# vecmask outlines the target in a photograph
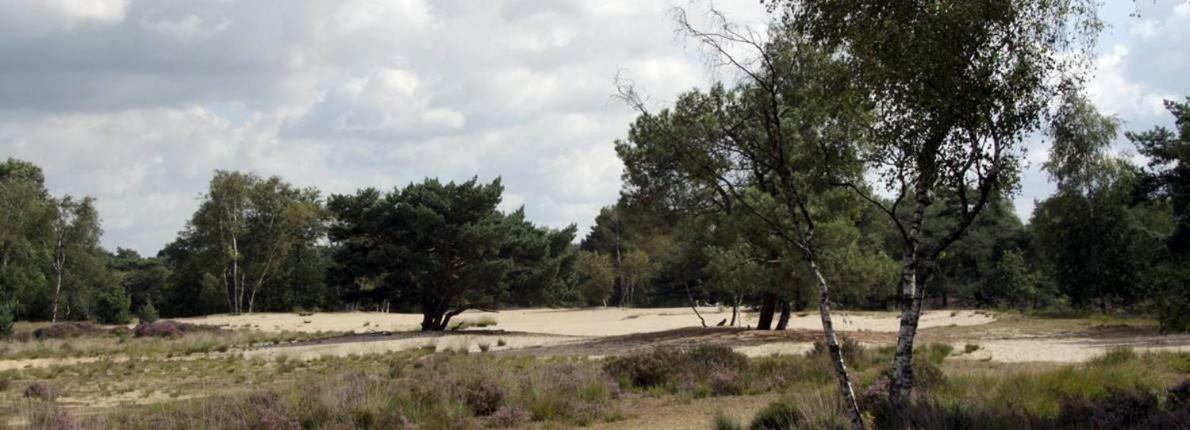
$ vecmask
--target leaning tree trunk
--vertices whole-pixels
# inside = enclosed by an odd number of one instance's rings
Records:
[[[791,316],[791,306],[788,301],[782,300],[780,306],[781,311],[776,328],[776,330],[786,330],[789,321]]]
[[[830,313],[829,294],[829,287],[825,278],[821,273],[814,258],[810,257],[807,262],[819,285],[820,293],[819,307],[825,340],[828,348],[831,360],[835,368],[838,384],[846,406],[851,424],[854,429],[864,429],[864,424],[843,357],[841,348],[836,335]]]

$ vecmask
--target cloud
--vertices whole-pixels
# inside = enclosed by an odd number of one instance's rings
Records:
[[[227,1],[203,0],[7,1],[0,8],[0,106],[0,155],[27,159],[44,167],[52,193],[96,196],[105,227],[104,246],[128,246],[150,255],[172,239],[191,215],[214,169],[234,169],[281,176],[295,184],[343,194],[367,186],[388,188],[431,177],[454,180],[503,178],[508,193],[503,208],[524,207],[531,220],[559,228],[576,222],[585,230],[601,206],[616,201],[621,167],[611,143],[623,135],[634,112],[612,99],[616,74],[629,78],[656,100],[665,101],[709,79],[706,63],[674,36],[670,7],[706,8],[707,2],[606,2],[522,0],[499,2],[400,0]],[[741,1],[728,7],[730,15],[755,24],[767,16],[758,3]]]

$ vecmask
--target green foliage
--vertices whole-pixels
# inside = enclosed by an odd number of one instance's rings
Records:
[[[140,323],[153,323],[159,319],[159,314],[156,308],[150,300],[138,309],[136,315]]]
[[[580,251],[575,269],[578,280],[578,292],[583,304],[590,306],[605,305],[613,292],[615,281],[614,269],[610,258],[606,255],[595,252]]]
[[[9,302],[0,302],[0,338],[7,338],[13,334],[15,318],[13,310],[13,305]]]
[[[987,287],[981,290],[981,302],[991,304],[995,306],[1012,306],[1022,308],[1035,305],[1039,297],[1037,275],[1031,271],[1020,252],[1010,250],[1004,253],[996,264],[986,283]]]
[[[733,306],[738,304],[746,297],[752,295],[763,287],[767,282],[767,274],[765,269],[757,260],[753,248],[744,242],[738,242],[726,249],[714,246],[709,246],[704,250],[708,256],[708,263],[706,268],[711,285],[731,297]]]
[[[535,227],[525,219],[523,209],[506,215],[497,210],[503,189],[499,179],[484,185],[473,179],[463,183],[444,183],[431,179],[383,194],[373,189],[362,190],[353,195],[333,195],[327,206],[335,218],[329,232],[338,249],[334,257],[338,267],[334,275],[340,283],[358,287],[354,294],[377,302],[390,300],[395,303],[416,303],[423,314],[422,329],[442,330],[447,328],[452,317],[472,308],[494,308],[509,302],[512,291],[522,298],[552,289],[573,279],[574,252],[569,245],[576,227],[554,230]]]
[[[128,324],[132,318],[132,314],[130,310],[131,304],[131,299],[120,285],[102,290],[96,295],[94,312],[97,321],[104,324]]]
[[[304,261],[291,258],[294,254],[313,248],[323,233],[325,216],[317,189],[299,189],[276,177],[263,178],[254,174],[217,170],[199,207],[176,242],[168,246],[165,252],[176,269],[181,269],[171,283],[174,288],[180,287],[184,296],[177,299],[191,305],[211,301],[202,291],[212,286],[205,278],[212,275],[221,293],[222,310],[233,313],[255,311],[257,301],[275,304],[273,310],[290,309],[292,305],[281,300],[286,291],[279,280],[302,268]]]

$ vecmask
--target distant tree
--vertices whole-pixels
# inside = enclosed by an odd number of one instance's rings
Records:
[[[150,301],[137,308],[136,315],[139,323],[153,323],[159,319],[159,314],[156,308],[151,301]]]
[[[479,184],[475,178],[466,182],[444,184],[432,178],[383,195],[374,189],[362,189],[354,195],[333,195],[327,205],[333,216],[330,237],[339,248],[335,256],[340,278],[351,278],[357,285],[379,292],[378,296],[399,303],[416,303],[423,315],[422,330],[433,331],[447,329],[452,318],[469,309],[494,309],[507,302],[518,272],[539,274],[570,279],[570,274],[554,268],[537,273],[544,261],[554,261],[554,243],[573,240],[573,226],[560,235],[525,222],[523,210],[506,215],[497,210],[503,189],[499,179],[487,184]],[[537,286],[548,285],[552,280],[537,279],[528,284]]]
[[[95,297],[95,302],[94,312],[96,320],[101,323],[108,324],[128,324],[132,318],[130,298],[124,289],[118,285],[113,285],[98,292]]]
[[[1142,133],[1127,133],[1127,137],[1136,145],[1140,153],[1149,158],[1149,163],[1142,177],[1141,189],[1149,199],[1167,203],[1171,208],[1174,225],[1171,233],[1164,239],[1169,255],[1152,274],[1155,287],[1158,316],[1164,330],[1175,331],[1190,331],[1190,271],[1190,96],[1183,102],[1166,100],[1165,105],[1174,118],[1176,133],[1163,127],[1158,127]]]
[[[0,165],[0,307],[5,307],[12,318],[47,317],[51,302],[49,268],[49,255],[44,252],[45,244],[49,242],[52,231],[52,222],[56,213],[54,202],[45,188],[42,170],[32,163],[10,158]]]
[[[739,313],[739,308],[745,297],[752,295],[768,283],[765,278],[768,274],[749,245],[743,242],[738,242],[733,246],[727,249],[709,245],[705,251],[709,255],[707,270],[709,272],[711,285],[731,298],[732,315],[729,325],[736,326]]]
[[[1033,305],[1036,300],[1038,292],[1038,281],[1037,276],[1026,263],[1021,253],[1015,250],[1010,250],[1005,252],[991,269],[987,281],[987,286],[981,290],[982,301],[995,306],[1010,306],[1023,308]]]
[[[169,273],[168,269],[158,258],[144,258],[134,250],[123,248],[117,248],[116,254],[109,256],[109,266],[118,282],[131,297],[133,309],[139,309],[149,303],[162,301]]]
[[[1010,197],[998,193],[991,198],[985,210],[970,226],[962,239],[957,241],[938,257],[933,275],[926,286],[929,295],[938,299],[941,307],[951,307],[956,299],[964,303],[960,305],[996,305],[987,301],[997,293],[991,292],[987,283],[1000,260],[1006,252],[1014,251],[1019,253],[1028,246],[1028,231],[1016,214]],[[929,215],[938,221],[927,232],[927,236],[936,239],[933,235],[948,230],[955,221],[936,213],[939,209],[933,209]]]
[[[649,281],[656,272],[657,266],[648,253],[639,249],[632,249],[623,254],[620,266],[621,286],[621,300],[620,305],[624,307],[633,307],[638,290],[648,285]]]
[[[1049,160],[1043,166],[1058,187],[1057,194],[1037,204],[1031,224],[1039,261],[1052,281],[1074,306],[1079,307],[1096,302],[1103,313],[1113,304],[1132,306],[1146,295],[1142,287],[1153,260],[1159,258],[1159,238],[1151,232],[1167,229],[1148,224],[1143,213],[1147,207],[1136,207],[1134,197],[1139,171],[1125,160],[1113,157],[1109,151],[1116,134],[1117,121],[1099,114],[1084,98],[1067,95],[1058,111],[1049,134],[1053,142]]]
[[[89,197],[77,200],[68,195],[56,202],[57,213],[52,225],[52,232],[46,244],[46,250],[50,255],[54,283],[53,298],[51,309],[51,321],[57,321],[59,317],[59,308],[63,301],[64,284],[68,290],[64,293],[75,298],[86,296],[85,286],[96,278],[95,274],[85,274],[86,269],[95,267],[96,260],[102,258],[102,252],[99,247],[99,240],[102,233],[98,214],[94,207],[94,199]],[[79,305],[85,305],[90,300],[78,299]]]
[[[285,261],[293,250],[302,246],[308,246],[321,236],[323,215],[318,192],[312,189],[298,189],[276,177],[262,178],[253,174],[223,171],[217,171],[200,206],[182,234],[205,258],[205,270],[216,278],[224,289],[228,313],[253,312],[257,295],[270,280],[278,276]]]
[[[614,289],[615,277],[613,265],[611,259],[606,255],[595,252],[580,251],[576,266],[576,274],[578,278],[578,291],[583,303],[588,306],[605,306]]]

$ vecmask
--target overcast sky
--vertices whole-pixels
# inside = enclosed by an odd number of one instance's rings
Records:
[[[432,0],[10,0],[0,3],[0,157],[17,157],[43,166],[51,193],[95,196],[104,222],[106,248],[127,247],[152,256],[184,226],[215,168],[279,175],[296,184],[338,194],[369,186],[387,189],[430,176],[453,180],[505,178],[505,209],[523,205],[533,221],[557,227],[577,222],[584,236],[599,208],[616,201],[622,170],[611,143],[624,135],[633,112],[612,98],[616,74],[631,80],[660,105],[681,91],[706,84],[716,77],[694,47],[675,37],[671,8],[678,5],[705,12],[707,3],[687,1]],[[1126,130],[1171,123],[1160,100],[1190,95],[1190,6],[1184,0],[1141,1],[1139,18],[1131,1],[1113,1],[1101,12],[1111,26],[1100,40],[1098,72],[1090,88],[1097,107],[1126,121]],[[1043,142],[1030,143],[1031,166],[1016,203],[1025,220],[1035,200],[1053,190],[1036,168],[1046,154]],[[714,4],[738,22],[762,24],[767,16],[756,0],[719,1]]]

